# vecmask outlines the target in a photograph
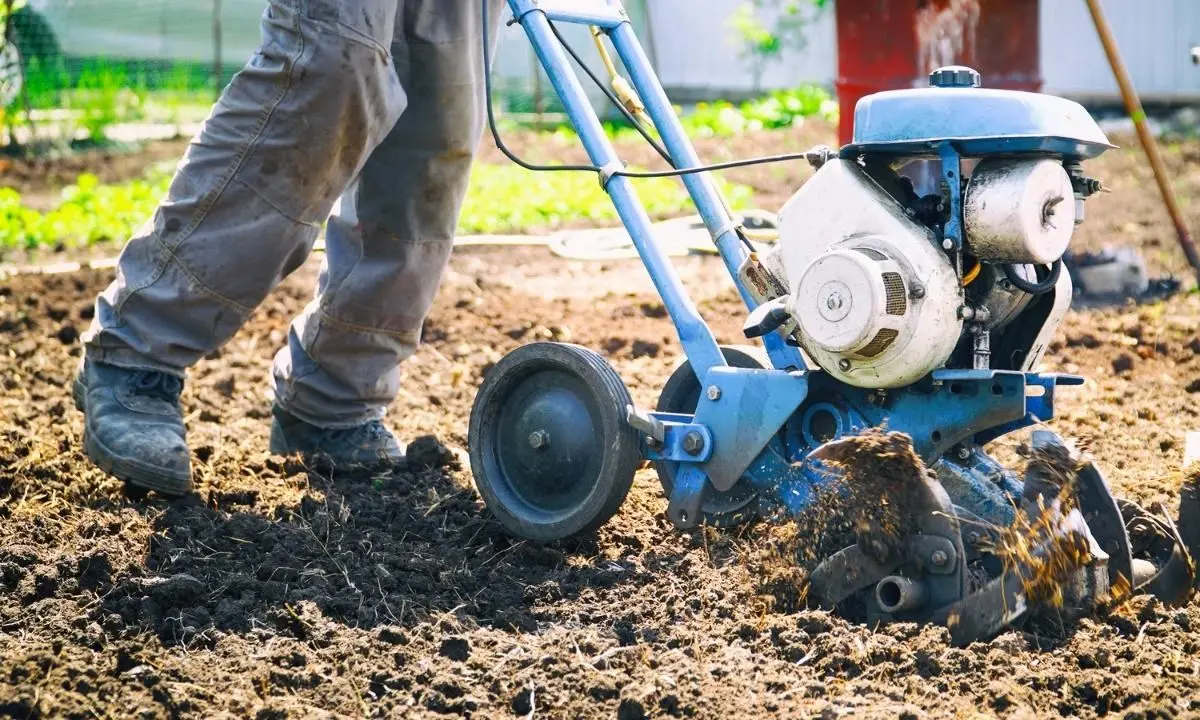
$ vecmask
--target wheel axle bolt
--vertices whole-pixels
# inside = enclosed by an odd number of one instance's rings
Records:
[[[536,450],[544,449],[549,446],[550,442],[549,434],[544,430],[536,430],[529,435],[528,440],[530,447]]]
[[[682,444],[683,448],[688,454],[695,455],[699,455],[702,451],[704,447],[704,440],[701,434],[696,431],[690,431],[684,436]]]
[[[949,556],[944,550],[935,550],[931,555],[931,562],[936,567],[944,567],[949,561]]]
[[[706,391],[706,397],[711,401],[718,401],[722,395],[721,389],[715,385],[710,385]]]

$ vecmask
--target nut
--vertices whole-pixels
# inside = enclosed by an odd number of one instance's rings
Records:
[[[706,391],[706,397],[711,401],[718,401],[722,395],[721,389],[715,385],[710,385]]]
[[[931,562],[936,567],[944,567],[949,561],[949,555],[943,550],[935,550],[931,555]]]
[[[682,445],[685,452],[692,455],[698,455],[704,450],[704,439],[700,433],[694,430],[686,433],[683,439]]]

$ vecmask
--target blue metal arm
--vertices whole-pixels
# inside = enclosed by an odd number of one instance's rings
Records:
[[[614,46],[677,168],[684,169],[696,168],[701,164],[618,0],[508,0],[515,18],[521,23],[594,164],[608,170],[622,167],[564,52],[549,28],[550,20],[595,25],[608,31]],[[703,378],[710,368],[726,365],[708,328],[687,296],[670,261],[654,241],[650,221],[626,177],[609,177],[605,186],[677,328],[685,352],[699,378]],[[738,278],[738,270],[748,254],[709,174],[696,172],[681,178],[712,237],[741,297],[751,310],[758,304]],[[762,339],[775,368],[806,368],[798,349],[786,344],[780,333],[772,333]]]
[[[613,175],[605,186],[675,325],[682,345],[698,376],[703,377],[711,367],[722,367],[726,364],[713,335],[685,290],[668,257],[654,240],[651,222],[628,178]],[[514,16],[518,18],[577,131],[592,163],[603,169],[618,169],[622,166],[563,49],[554,36],[545,13],[540,11],[537,0],[508,0]],[[591,22],[595,13],[584,12],[577,17],[565,11],[559,15],[564,21]]]

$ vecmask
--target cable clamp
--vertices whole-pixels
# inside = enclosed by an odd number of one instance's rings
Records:
[[[598,169],[600,185],[603,189],[607,190],[607,186],[610,180],[618,173],[625,169],[624,164],[618,160],[613,160]]]

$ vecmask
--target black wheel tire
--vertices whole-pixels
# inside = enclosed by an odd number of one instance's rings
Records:
[[[562,343],[532,343],[519,348],[500,360],[487,374],[477,394],[470,419],[468,441],[471,466],[476,486],[488,508],[510,534],[537,542],[550,542],[593,532],[614,516],[628,493],[642,456],[639,435],[626,421],[626,407],[632,403],[629,392],[617,373],[601,356],[586,348]],[[545,447],[535,448],[530,440],[537,431],[548,433]]]
[[[740,482],[724,493],[712,493],[701,507],[705,524],[716,527],[731,527],[752,519],[757,513],[757,495]],[[694,413],[699,403],[701,389],[700,384],[689,362],[685,361],[674,372],[663,387],[656,409],[660,412],[689,414]],[[727,363],[732,367],[750,369],[764,369],[770,367],[769,360],[761,350],[752,346],[722,346],[721,351]],[[672,495],[678,463],[667,461],[657,461],[654,466],[667,497]]]

